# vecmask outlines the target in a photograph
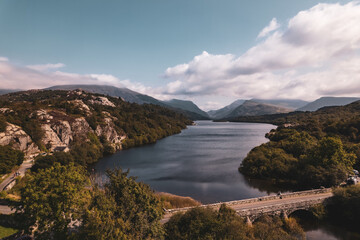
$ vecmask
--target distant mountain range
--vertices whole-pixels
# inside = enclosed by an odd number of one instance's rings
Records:
[[[102,94],[121,98],[125,101],[132,103],[143,104],[154,104],[172,109],[185,115],[192,120],[223,119],[229,119],[241,116],[256,116],[268,114],[283,113],[294,111],[315,111],[322,107],[331,106],[341,106],[360,100],[360,98],[344,97],[322,97],[310,103],[302,100],[282,99],[254,99],[248,100],[240,99],[235,101],[229,105],[217,110],[213,110],[206,112],[202,110],[195,104],[191,101],[177,99],[173,99],[168,101],[162,101],[147,95],[136,92],[126,88],[121,88],[105,85],[61,85],[48,88],[50,90],[68,90],[81,89],[88,92]],[[0,89],[0,95],[22,90]]]
[[[359,100],[360,100],[360,98],[346,97],[322,97],[302,107],[297,109],[297,111],[315,111],[323,107],[332,106],[343,106]]]

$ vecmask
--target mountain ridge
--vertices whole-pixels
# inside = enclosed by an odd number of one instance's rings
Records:
[[[196,106],[199,110],[194,112],[189,110],[188,108],[184,107],[180,104],[175,107],[169,104],[164,101],[159,100],[148,95],[139,93],[131,90],[127,88],[120,88],[108,85],[56,85],[58,86],[53,86],[45,89],[54,90],[70,90],[81,89],[88,92],[102,94],[114,97],[119,97],[126,101],[131,103],[144,104],[152,104],[160,106],[169,108],[183,114],[193,120],[206,120],[210,117],[204,112],[205,114],[201,113],[202,110],[200,109],[192,102],[191,103]],[[178,101],[183,101],[182,99]]]
[[[296,111],[315,111],[319,109],[324,107],[335,106],[344,106],[353,102],[360,100],[360,98],[352,97],[321,97],[312,102],[311,102],[304,106],[300,108],[296,109]]]
[[[254,116],[272,114],[277,113],[281,113],[290,112],[293,110],[286,108],[280,107],[272,105],[260,103],[250,100],[246,100],[245,102],[236,108],[230,113],[226,116],[223,118],[228,119],[230,119],[235,118],[241,116]]]
[[[206,112],[202,110],[195,104],[191,101],[187,100],[173,99],[166,101],[162,101],[166,104],[171,106],[175,108],[185,109],[192,112],[196,113],[205,117],[205,118],[209,118],[209,116]]]
[[[226,106],[217,110],[211,110],[207,112],[210,117],[214,119],[220,119],[226,116],[231,113],[234,109],[244,103],[247,100],[241,99],[239,99]]]

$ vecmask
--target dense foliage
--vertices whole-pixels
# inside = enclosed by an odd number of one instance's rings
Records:
[[[128,172],[124,172],[120,169],[107,172],[108,181],[101,189],[96,185],[92,185],[82,168],[71,163],[65,166],[57,163],[46,169],[39,169],[37,173],[32,173],[26,177],[26,181],[21,190],[21,201],[16,207],[25,231],[34,233],[37,239],[145,239],[160,239],[163,235],[163,230],[160,224],[160,220],[163,214],[162,205],[148,185],[136,182],[134,177],[128,177]]]
[[[87,180],[81,168],[73,165],[63,166],[56,164],[48,169],[38,171],[40,172],[27,176],[25,185],[21,190],[21,201],[17,208],[17,212],[22,215],[23,223],[27,232],[33,232],[38,239],[65,239],[68,234],[69,224],[79,220],[88,199],[88,193],[85,188]]]
[[[360,102],[357,102],[341,107],[330,107],[321,109],[315,112],[302,112],[254,117],[240,118],[235,121],[269,122],[280,126],[266,135],[271,141],[253,149],[243,161],[239,169],[241,172],[250,177],[266,179],[272,179],[278,182],[286,182],[291,183],[299,187],[307,187],[334,186],[344,181],[353,168],[360,168],[360,141],[358,132],[360,131]]]
[[[104,191],[96,188],[92,193],[92,201],[84,217],[83,225],[81,230],[82,234],[82,239],[102,239],[106,240],[117,239],[161,239],[163,232],[160,223],[163,212],[160,202],[148,185],[140,182],[136,182],[134,177],[128,177],[128,172],[124,172],[120,169],[112,171],[108,171],[109,182],[105,184]]]
[[[0,174],[3,174],[11,172],[12,168],[16,166],[16,165],[20,165],[23,162],[24,158],[24,153],[20,152],[22,151],[12,149],[11,146],[0,146]]]
[[[218,211],[215,211],[209,208],[194,208],[184,213],[179,213],[173,216],[165,225],[166,235],[166,239],[173,240],[202,239],[235,240],[272,239],[297,239],[304,238],[304,233],[294,219],[282,220],[278,217],[271,218],[266,216],[259,219],[252,226],[248,226],[245,222],[244,219],[236,215],[235,211],[222,205]]]
[[[6,129],[7,125],[6,121],[4,117],[0,116],[0,132],[4,132]]]
[[[334,195],[329,202],[326,207],[329,218],[339,224],[346,225],[353,228],[356,228],[357,231],[359,231],[358,226],[358,219],[360,215],[360,185],[356,185],[343,188],[339,188],[334,191]]]

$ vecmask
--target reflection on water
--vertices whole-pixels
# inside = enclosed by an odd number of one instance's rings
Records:
[[[273,193],[283,192],[282,193],[297,191],[297,189],[294,189],[293,186],[288,186],[284,184],[280,185],[276,184],[272,181],[266,180],[252,179],[244,178],[245,182],[251,187],[258,189],[260,191],[265,192],[269,195]],[[304,189],[299,189],[299,191],[303,190]]]
[[[251,186],[238,171],[241,161],[252,148],[268,140],[263,136],[275,126],[267,124],[235,123],[222,122],[216,123],[209,121],[198,121],[196,126],[190,126],[180,134],[168,137],[159,141],[155,144],[122,151],[101,160],[96,166],[97,172],[103,175],[106,169],[117,167],[130,170],[130,174],[136,176],[156,190],[184,196],[190,196],[204,203],[208,203],[241,199],[262,196],[268,193],[265,189],[260,190]]]
[[[324,239],[329,240],[353,240],[360,239],[360,234],[355,232],[353,232],[342,227],[336,226],[332,224],[325,222],[321,223],[319,223],[312,228],[311,230],[307,230],[306,232],[306,236],[308,240],[320,240]]]
[[[351,240],[360,239],[360,234],[353,231],[329,222],[327,221],[319,221],[308,211],[303,210],[299,210],[290,215],[290,217],[295,217],[299,223],[306,232],[306,239],[311,240]]]

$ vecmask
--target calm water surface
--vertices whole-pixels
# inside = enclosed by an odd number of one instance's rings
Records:
[[[265,124],[241,123],[231,123],[225,122],[217,123],[209,121],[198,121],[196,126],[190,126],[179,134],[171,136],[161,140],[154,144],[122,151],[101,160],[96,167],[97,172],[104,176],[106,169],[117,167],[130,170],[131,175],[138,176],[139,180],[148,184],[155,190],[185,196],[190,196],[204,203],[209,203],[242,199],[266,195],[266,192],[250,186],[241,174],[237,170],[242,160],[252,148],[268,141],[264,135],[276,126]]]

